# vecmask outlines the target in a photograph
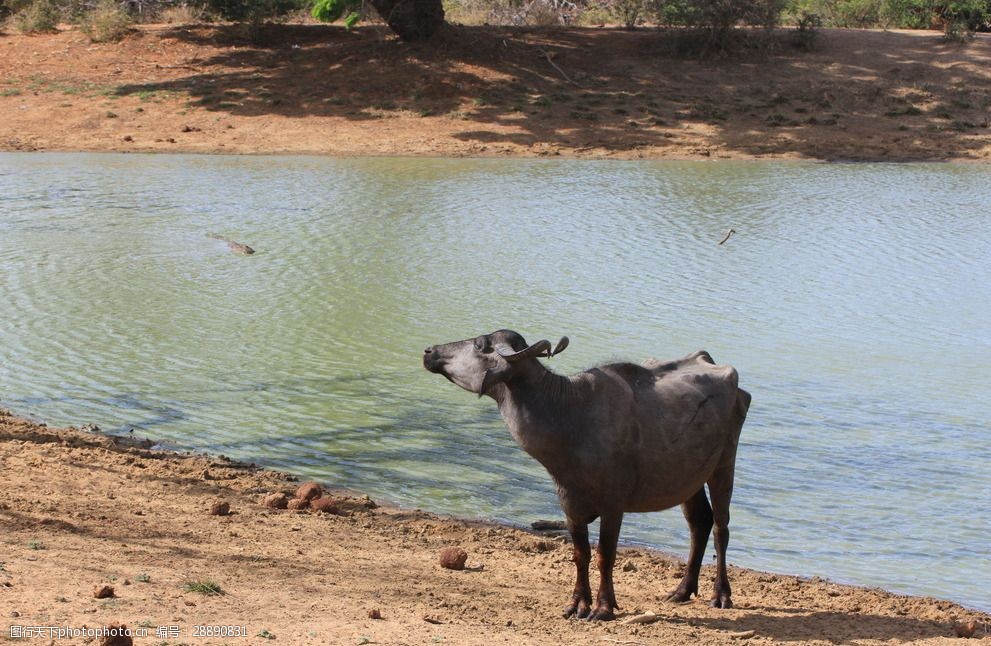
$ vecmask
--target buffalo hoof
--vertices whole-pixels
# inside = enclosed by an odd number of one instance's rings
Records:
[[[729,594],[722,594],[711,599],[710,606],[716,608],[729,609],[733,607],[733,604]]]
[[[588,621],[610,621],[616,619],[612,608],[604,606],[599,606],[585,618]]]
[[[693,592],[687,590],[683,590],[679,588],[664,598],[665,602],[683,604],[688,602],[692,599]]]
[[[584,601],[575,601],[564,610],[563,617],[567,619],[568,618],[575,617],[581,619],[588,617],[591,611],[589,603]]]

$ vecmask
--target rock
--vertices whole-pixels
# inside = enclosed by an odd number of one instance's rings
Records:
[[[310,501],[310,508],[315,511],[338,515],[345,515],[345,512],[342,511],[334,499],[327,497],[323,497]]]
[[[622,567],[622,571],[627,572],[636,572],[638,569],[635,563],[631,559],[624,562]]]
[[[263,505],[268,508],[275,509],[286,509],[289,501],[288,497],[283,493],[273,493],[266,496],[263,500]]]
[[[954,622],[954,631],[957,637],[964,638],[968,638],[972,637],[976,629],[977,625],[973,619],[967,622]]]
[[[458,547],[448,547],[441,551],[440,556],[440,564],[443,568],[455,570],[463,570],[468,556],[466,551]]]
[[[377,508],[378,506],[370,497],[366,496],[358,498],[344,496],[342,497],[335,497],[335,502],[339,509],[345,512],[355,512],[359,513],[369,511]]]
[[[641,614],[628,617],[621,622],[624,624],[648,624],[653,623],[661,619],[661,616],[651,611],[647,611]]]
[[[306,482],[299,486],[296,492],[296,498],[301,500],[310,501],[322,497],[323,491],[319,484],[315,482]]]
[[[287,509],[296,511],[308,509],[310,503],[308,500],[296,498],[287,502]]]
[[[98,599],[111,598],[115,596],[114,587],[107,585],[103,585],[101,586],[96,586],[93,592],[93,596]]]
[[[112,624],[103,628],[104,635],[99,643],[99,646],[133,646],[133,640],[127,633],[128,631],[126,625],[120,624]]]
[[[732,639],[739,639],[741,640],[748,639],[755,636],[756,633],[755,630],[745,630],[747,631],[731,632],[725,634]]]
[[[567,528],[565,521],[553,520],[539,520],[533,522],[531,525],[532,529],[539,531],[559,531],[566,530]]]
[[[382,620],[382,615],[378,609],[373,609],[368,612],[369,618],[375,620]]]
[[[211,506],[209,513],[215,516],[226,516],[230,514],[230,504],[225,501],[215,501]]]

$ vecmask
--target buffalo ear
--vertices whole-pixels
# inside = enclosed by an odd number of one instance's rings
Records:
[[[488,390],[495,385],[504,381],[508,376],[509,370],[504,367],[502,368],[490,368],[486,370],[481,384],[478,393],[479,398],[488,392]]]

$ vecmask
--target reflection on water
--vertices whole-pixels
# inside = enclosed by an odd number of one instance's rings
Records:
[[[524,523],[557,513],[550,479],[510,440],[490,400],[478,400],[419,367],[422,347],[509,326],[532,340],[568,334],[573,345],[551,365],[567,373],[613,358],[675,357],[704,346],[720,361],[734,364],[754,398],[739,457],[730,560],[737,564],[937,595],[991,609],[985,582],[991,578],[991,477],[986,404],[991,373],[991,269],[985,207],[991,200],[991,169],[979,166],[431,160],[40,154],[0,156],[0,404],[60,424],[95,422],[107,430],[130,429],[163,441],[272,465],[415,507]],[[676,511],[627,517],[623,537],[684,554],[688,533]],[[237,256],[207,233],[222,234],[255,247],[256,256]],[[730,225],[739,232],[723,246],[716,245]]]

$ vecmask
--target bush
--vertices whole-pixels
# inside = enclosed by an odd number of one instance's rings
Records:
[[[102,0],[95,8],[83,15],[79,25],[81,30],[89,37],[92,42],[115,42],[124,38],[130,30],[133,21],[129,13],[115,0]]]
[[[179,25],[200,23],[204,21],[206,17],[203,5],[182,4],[162,8],[158,10],[157,15],[158,20],[165,23]]]
[[[662,24],[691,27],[701,32],[703,50],[714,48],[722,49],[727,46],[733,29],[740,24],[760,26],[770,29],[777,25],[785,5],[785,0],[658,0],[656,7],[657,17]],[[689,40],[695,41],[694,37]]]
[[[11,22],[20,33],[49,33],[57,31],[57,25],[59,21],[59,9],[53,0],[36,0],[19,9],[12,15]]]
[[[991,0],[798,0],[788,10],[795,19],[803,13],[814,13],[821,16],[824,25],[832,27],[846,27],[867,28],[888,27],[917,29],[942,28],[950,39],[954,34],[987,29],[991,14]]]
[[[222,19],[233,21],[244,21],[259,23],[281,16],[304,9],[308,9],[310,4],[307,0],[207,0],[206,5],[207,10]]]
[[[818,14],[804,10],[798,17],[796,23],[796,46],[807,51],[812,51],[815,47],[815,42],[822,24],[822,19]]]

